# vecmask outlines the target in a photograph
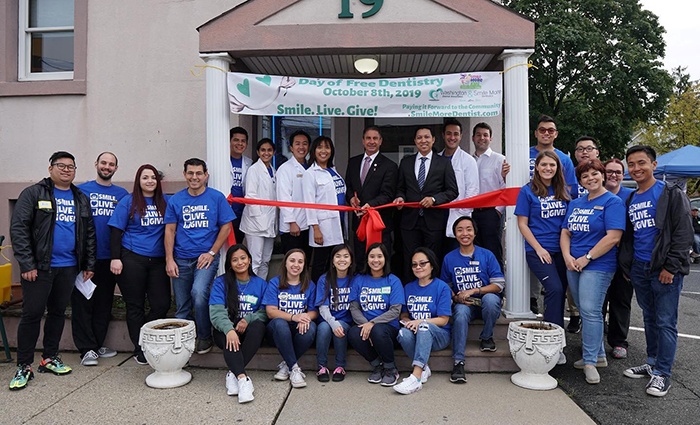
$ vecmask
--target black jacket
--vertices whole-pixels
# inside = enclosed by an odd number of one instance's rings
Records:
[[[12,246],[15,258],[18,261],[22,274],[35,269],[45,271],[50,270],[53,245],[53,239],[56,216],[56,201],[54,195],[54,184],[50,178],[46,178],[23,190],[16,203],[11,221],[10,233]],[[76,254],[78,261],[79,270],[88,271],[94,271],[96,259],[96,240],[94,223],[88,198],[75,186],[71,185],[75,203],[76,225]],[[50,209],[46,203],[50,203]]]
[[[655,227],[659,230],[654,242],[651,261],[651,270],[655,272],[659,271],[663,268],[673,275],[679,274],[689,275],[689,255],[693,240],[693,230],[690,211],[690,202],[679,186],[666,184],[659,198],[656,210]],[[628,214],[626,214],[627,227],[621,241],[618,257],[619,264],[625,274],[629,277],[634,254],[634,232]],[[632,196],[626,202],[628,208]]]

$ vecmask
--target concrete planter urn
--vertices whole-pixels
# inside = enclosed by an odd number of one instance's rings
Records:
[[[511,376],[512,383],[523,388],[537,390],[548,390],[556,388],[558,384],[548,373],[556,364],[563,349],[566,345],[564,329],[554,323],[535,321],[518,321],[509,323],[508,338],[511,355],[521,371]]]
[[[190,373],[182,370],[194,351],[196,334],[194,321],[179,319],[159,319],[147,323],[142,326],[139,339],[142,350],[149,364],[155,371],[146,378],[146,384],[153,388],[173,388],[182,386],[190,382],[192,377]]]

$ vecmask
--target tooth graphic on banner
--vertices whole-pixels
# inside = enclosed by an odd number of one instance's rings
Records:
[[[248,74],[229,73],[227,78],[228,84],[228,90],[231,112],[238,113],[247,107],[250,111],[263,109],[269,106],[282,95],[286,95],[286,91],[296,84],[296,80],[288,76],[274,76],[266,75],[253,78],[247,78],[255,75]]]

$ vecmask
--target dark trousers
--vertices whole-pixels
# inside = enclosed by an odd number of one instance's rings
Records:
[[[309,245],[309,229],[300,232],[300,236],[293,236],[289,233],[280,233],[280,235],[283,253],[286,254],[289,250],[294,249],[301,249],[306,253],[307,262],[311,257],[311,249]],[[273,275],[278,271],[274,271]]]
[[[603,309],[603,317],[605,317],[605,311],[607,306],[608,318],[608,333],[607,338],[608,344],[612,347],[621,346],[627,348],[628,346],[627,338],[630,324],[631,306],[634,289],[630,281],[625,279],[621,270],[619,267],[614,276],[608,289]]]
[[[417,221],[416,226],[412,229],[401,229],[403,242],[404,274],[403,281],[407,282],[414,279],[411,268],[411,261],[414,250],[419,247],[425,247],[430,249],[439,256],[442,251],[442,243],[444,238],[445,230],[444,226],[441,230],[431,230],[427,228],[424,217],[420,217]]]
[[[398,329],[387,323],[380,323],[374,325],[367,340],[362,340],[359,327],[355,325],[349,329],[347,336],[351,346],[369,362],[371,363],[378,359],[382,363],[389,368],[395,367],[394,360],[394,349],[397,344]]]
[[[33,364],[36,345],[40,331],[41,320],[46,310],[47,314],[44,325],[43,348],[42,359],[57,355],[65,321],[65,310],[69,302],[78,271],[78,266],[53,268],[48,271],[39,270],[35,282],[21,280],[23,301],[22,308],[22,313],[17,332],[17,365]]]
[[[552,322],[562,327],[564,326],[563,317],[566,290],[568,286],[568,282],[565,262],[561,252],[554,253],[550,252],[552,260],[552,264],[542,263],[535,251],[526,251],[526,261],[529,267],[532,272],[542,284],[545,289],[544,304],[545,309],[544,314],[544,321]]]
[[[477,208],[472,212],[472,217],[476,223],[478,229],[474,244],[489,250],[494,254],[502,269],[503,269],[502,229],[502,222],[501,217],[496,208]]]
[[[89,301],[77,288],[73,289],[71,297],[72,317],[72,335],[76,347],[82,356],[88,351],[92,350],[96,352],[103,346],[111,318],[114,291],[116,284],[116,276],[110,272],[110,260],[97,260],[92,280],[96,287]]]
[[[240,244],[243,243],[243,242],[245,235],[240,229],[241,219],[241,217],[237,217],[236,219],[232,221],[233,229],[236,241],[236,243]]]
[[[217,329],[213,329],[213,336],[214,342],[223,352],[224,358],[228,368],[234,375],[238,376],[245,373],[245,367],[255,355],[261,344],[265,336],[266,330],[266,326],[264,322],[257,320],[250,323],[243,334],[239,334],[239,338],[241,343],[238,351],[233,351],[226,348],[226,335]]]
[[[144,324],[153,320],[165,318],[171,306],[171,290],[170,279],[166,274],[164,257],[149,257],[143,256],[122,248],[122,259],[123,268],[122,272],[117,278],[120,290],[126,306],[126,319],[129,336],[134,346],[135,353],[140,352],[139,339],[140,329]],[[146,299],[150,308],[146,314]]]
[[[312,250],[311,273],[311,278],[313,282],[318,282],[318,279],[329,270],[330,266],[330,254],[334,246],[328,246],[326,247],[313,247]]]
[[[353,231],[352,235],[353,243],[353,249],[355,264],[355,270],[360,272],[364,269],[366,262],[366,242],[360,241],[357,236],[356,231]],[[392,228],[387,228],[382,231],[382,243],[384,244],[391,256],[392,248]]]

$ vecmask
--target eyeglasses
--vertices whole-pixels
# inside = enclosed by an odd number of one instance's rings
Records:
[[[606,174],[611,175],[622,175],[623,173],[623,171],[617,170],[606,170]]]
[[[553,134],[558,131],[557,130],[556,128],[548,128],[541,127],[537,129],[540,134],[550,133],[548,134]]]
[[[78,168],[74,165],[67,164],[61,163],[52,163],[51,166],[55,166],[56,167],[60,170],[65,171],[73,171],[77,169]]]
[[[427,261],[420,261],[422,262],[412,263],[411,265],[412,269],[420,268],[424,268],[431,262]]]
[[[594,146],[588,146],[586,147],[578,147],[574,150],[577,152],[593,152],[591,151],[596,150],[598,149]]]

